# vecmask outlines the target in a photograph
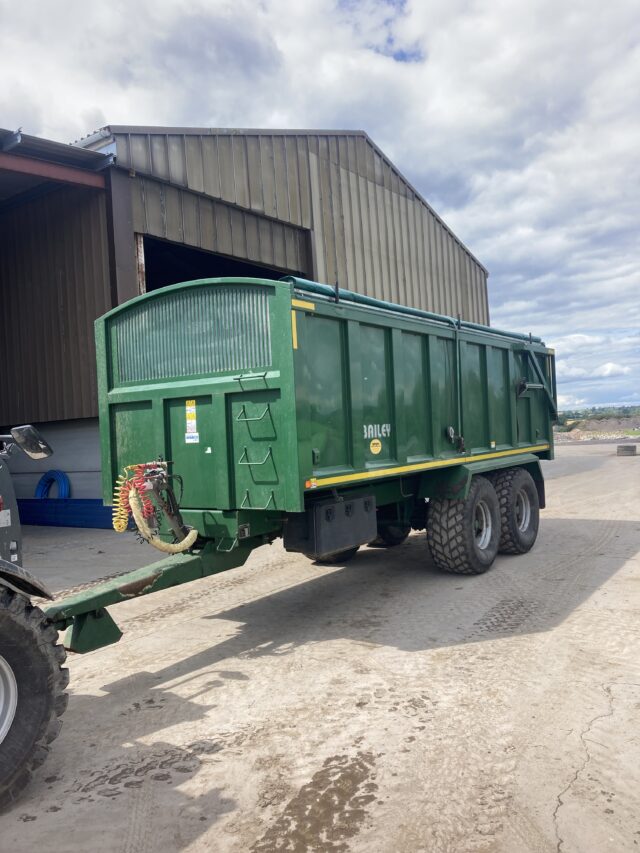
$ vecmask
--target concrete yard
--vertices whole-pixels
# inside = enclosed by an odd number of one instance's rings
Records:
[[[548,498],[537,546],[525,557],[499,557],[489,574],[472,578],[441,574],[430,563],[423,533],[394,550],[365,549],[346,567],[318,566],[275,545],[258,550],[244,568],[121,605],[112,611],[126,634],[118,645],[83,657],[70,656],[71,696],[62,731],[50,757],[17,807],[0,818],[0,849],[20,853],[42,850],[141,853],[156,851],[498,851],[509,853],[553,851],[628,851],[640,849],[640,458],[616,457],[613,444],[560,447],[557,462],[545,465]],[[105,532],[55,531],[69,559],[46,555],[47,533],[35,533],[27,544],[27,564],[45,574],[48,561],[56,588],[156,559],[150,548]],[[90,542],[86,558],[73,542]]]
[[[111,530],[106,530],[36,526],[24,526],[23,565],[45,582],[51,591],[55,593],[81,586],[96,580],[139,568],[156,561],[159,556],[157,550],[142,542],[130,531],[120,535]]]

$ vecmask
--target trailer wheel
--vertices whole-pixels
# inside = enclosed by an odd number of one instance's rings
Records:
[[[531,549],[537,538],[539,523],[539,502],[537,488],[529,472],[521,468],[509,468],[496,473],[493,479],[494,487],[499,499],[501,519],[501,533],[499,545],[499,552],[507,554],[523,554]]]
[[[39,608],[32,606],[26,598],[6,589],[0,589],[0,811],[12,804],[29,781],[34,770],[43,763],[48,754],[50,744],[58,735],[61,725],[59,718],[66,708],[68,697],[65,691],[68,681],[68,670],[61,667],[67,657],[63,647],[57,643],[58,633]]]
[[[310,558],[316,562],[322,564],[328,564],[328,565],[345,563],[351,560],[355,556],[359,549],[359,545],[352,548],[323,557]]]
[[[398,523],[378,527],[378,536],[373,544],[384,547],[394,547],[403,543],[409,536],[411,529],[410,525]]]
[[[474,476],[466,500],[434,499],[429,501],[428,530],[427,539],[432,557],[438,568],[448,572],[462,574],[479,574],[488,570],[496,557],[500,535],[500,512],[498,498],[492,485],[486,477]]]

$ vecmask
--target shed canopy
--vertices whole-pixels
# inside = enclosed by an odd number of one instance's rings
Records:
[[[99,173],[113,161],[113,156],[25,134],[0,128],[0,206],[6,206],[35,197],[54,185],[67,184],[98,188],[105,188],[104,175]]]

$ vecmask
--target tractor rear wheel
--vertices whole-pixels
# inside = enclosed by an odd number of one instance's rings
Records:
[[[34,770],[42,764],[48,754],[50,744],[58,735],[61,725],[59,718],[66,708],[68,697],[65,691],[68,681],[68,670],[61,667],[66,658],[65,650],[58,642],[58,633],[39,608],[32,606],[25,597],[7,589],[0,589],[0,811],[10,806],[28,783]]]

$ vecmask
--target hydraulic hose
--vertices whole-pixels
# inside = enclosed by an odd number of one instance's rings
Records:
[[[517,340],[539,344],[542,340],[538,337],[517,333],[513,333],[469,321],[459,320],[452,317],[396,304],[371,297],[341,288],[336,288],[326,284],[311,281],[293,276],[284,276],[279,280],[291,283],[297,289],[326,297],[332,300],[337,299],[382,310],[389,311],[445,324],[450,327],[472,330]]]
[[[146,489],[144,474],[145,464],[138,464],[125,467],[123,473],[119,477],[114,492],[112,518],[112,524],[115,531],[121,534],[127,530],[130,511],[130,495],[135,492],[139,495],[142,514],[145,519],[152,517],[155,513],[154,505]],[[129,472],[134,473],[131,479]]]
[[[144,539],[157,549],[168,554],[176,554],[188,550],[194,545],[198,535],[198,531],[194,527],[181,542],[175,543],[167,543],[163,541],[151,531],[144,515],[141,499],[136,490],[131,489],[128,496],[129,503],[133,517],[139,532]]]
[[[118,479],[114,492],[112,516],[112,525],[115,531],[119,533],[124,533],[127,529],[128,525],[130,508],[129,501],[129,494],[130,482],[126,475],[121,475]]]

